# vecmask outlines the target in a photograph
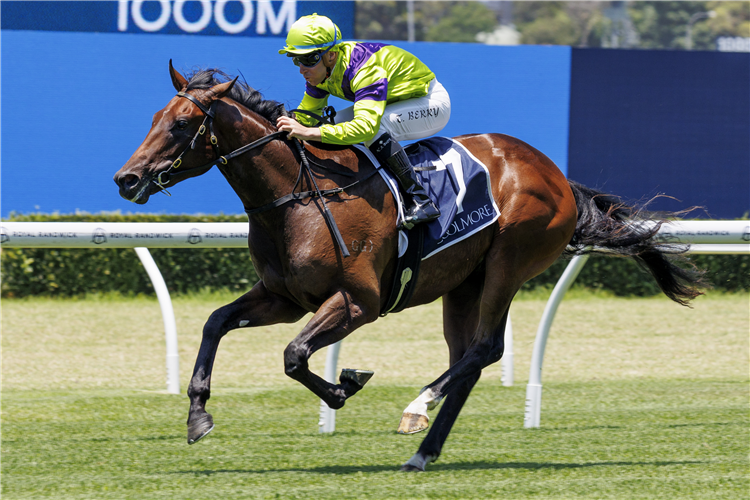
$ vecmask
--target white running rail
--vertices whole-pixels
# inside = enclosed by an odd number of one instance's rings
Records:
[[[167,390],[171,393],[179,393],[179,362],[177,354],[177,340],[173,309],[166,285],[147,248],[245,248],[247,244],[248,223],[146,223],[72,222],[0,222],[0,248],[134,248],[147,271],[156,291],[165,324],[167,377]],[[750,253],[750,221],[682,221],[663,226],[659,233],[660,237],[672,241],[691,244],[690,253]],[[553,291],[540,324],[533,352],[524,423],[525,427],[539,427],[541,401],[541,370],[545,346],[557,307],[585,262],[586,256],[573,259]],[[502,382],[504,386],[513,386],[513,337],[510,317],[506,330],[506,346],[502,364]],[[339,350],[341,346],[340,342],[328,348],[325,379],[334,383]],[[319,425],[321,432],[333,432],[335,428],[335,412],[322,403]]]

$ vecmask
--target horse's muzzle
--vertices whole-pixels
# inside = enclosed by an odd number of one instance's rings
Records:
[[[145,204],[148,200],[151,193],[150,193],[148,188],[151,183],[150,179],[142,178],[134,174],[119,172],[114,177],[114,181],[119,187],[119,193],[121,197],[138,204]]]

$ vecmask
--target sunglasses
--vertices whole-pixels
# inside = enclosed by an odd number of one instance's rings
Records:
[[[324,50],[311,53],[303,55],[293,56],[293,62],[297,67],[302,66],[307,68],[311,68],[317,65],[320,61],[323,55],[330,51],[337,43],[337,36],[338,32],[334,23],[334,38],[332,43]]]
[[[297,66],[301,66],[309,68],[316,66],[320,61],[322,59],[322,55],[326,52],[316,52],[308,54],[293,57],[293,63]]]

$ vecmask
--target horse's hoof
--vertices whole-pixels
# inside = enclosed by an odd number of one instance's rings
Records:
[[[189,445],[193,444],[200,440],[213,430],[214,426],[212,416],[208,413],[204,413],[196,418],[188,420],[188,437],[187,441]]]
[[[410,458],[407,462],[403,464],[400,470],[406,472],[424,472],[426,465],[430,463],[435,461],[438,457],[432,455],[424,456],[418,452]]]
[[[397,432],[400,434],[412,434],[423,431],[429,427],[429,418],[425,415],[409,413],[403,413]]]
[[[415,465],[409,464],[408,463],[403,465],[400,469],[400,471],[405,472],[424,472],[424,469],[419,467]]]
[[[370,379],[374,375],[374,371],[366,370],[350,369],[342,369],[339,380],[343,384],[347,382],[354,384],[360,390]]]

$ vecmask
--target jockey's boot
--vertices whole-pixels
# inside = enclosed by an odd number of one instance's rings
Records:
[[[389,168],[399,181],[406,205],[404,219],[399,228],[410,229],[417,224],[438,218],[440,214],[439,210],[421,185],[407,156],[400,144],[387,133],[378,138],[369,148],[380,162]]]

